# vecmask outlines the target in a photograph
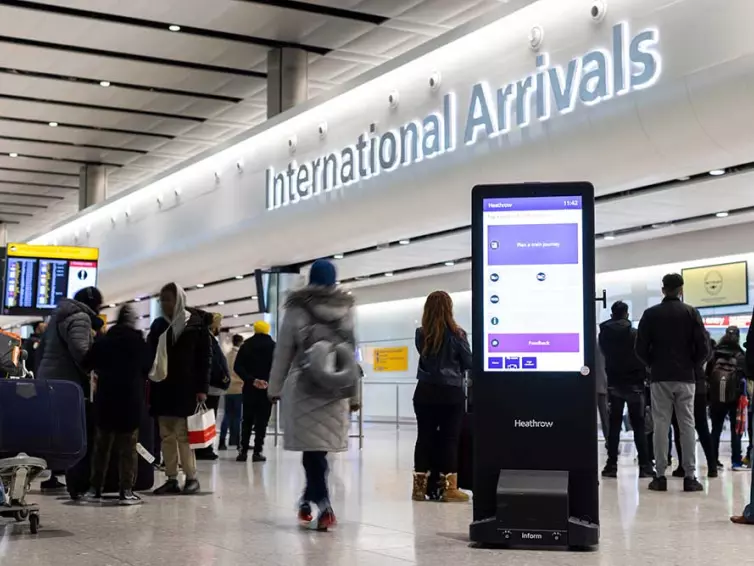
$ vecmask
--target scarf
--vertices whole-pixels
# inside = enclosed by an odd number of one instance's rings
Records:
[[[170,323],[169,330],[172,329],[172,335],[173,343],[176,343],[185,329],[191,313],[186,308],[187,298],[186,293],[183,288],[176,284],[177,291],[176,296],[176,303],[174,313],[172,318],[165,316],[166,320]]]

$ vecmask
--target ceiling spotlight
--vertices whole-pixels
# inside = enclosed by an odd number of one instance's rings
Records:
[[[173,24],[168,27],[169,31],[173,32],[177,32],[181,30],[181,27],[178,25]]]
[[[8,153],[9,157],[14,158],[18,157],[18,153],[14,152]]]
[[[453,261],[447,261],[446,263],[445,261],[445,266],[446,266],[450,267],[455,265],[455,262]]]
[[[58,127],[58,122],[51,121],[48,125],[51,127]]]
[[[235,318],[239,318],[239,315],[238,314],[234,314],[233,317]]]
[[[723,169],[714,169],[716,170],[712,170],[708,173],[712,176],[720,176],[725,174],[727,172]]]
[[[390,277],[394,276],[394,273],[392,272],[388,272],[384,273],[385,278],[386,277]]]
[[[335,256],[332,257],[337,260],[342,259],[344,258],[344,254],[341,253],[333,255]]]
[[[246,328],[250,328],[251,326],[251,324],[246,324],[244,325]]]
[[[117,305],[115,304],[109,304],[109,308],[116,308]]]
[[[251,297],[251,300],[256,300],[259,298],[255,295]]]
[[[408,239],[403,239],[399,241],[400,246],[401,245],[408,245],[410,244],[410,240]]]
[[[234,279],[241,280],[245,277],[242,275],[238,275],[234,277],[236,278]]]
[[[111,86],[111,85],[110,81],[103,80],[99,82],[99,85],[106,88]]]
[[[141,302],[142,299],[139,297],[137,297],[133,300],[136,302]]]
[[[610,241],[615,240],[616,236],[613,234],[607,234],[604,236],[604,240]]]
[[[729,216],[729,212],[725,211],[721,211],[720,213],[719,211],[716,215],[717,218],[725,218]]]
[[[220,301],[216,304],[219,306],[221,306],[225,305],[225,302],[224,301]]]
[[[683,182],[690,180],[690,177],[688,176],[683,176],[681,177],[680,177],[676,180]]]
[[[205,287],[205,285],[200,283],[201,284],[197,284],[196,287],[200,289]]]

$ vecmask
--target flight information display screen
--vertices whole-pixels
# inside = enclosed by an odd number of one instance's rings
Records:
[[[3,312],[7,315],[47,315],[57,306],[60,300],[65,297],[71,298],[81,289],[97,284],[98,251],[96,248],[85,248],[61,246],[39,246],[20,244],[9,244],[7,250]]]
[[[578,196],[566,197],[543,196],[537,197],[483,199],[482,225],[484,242],[478,247],[483,250],[484,281],[483,288],[484,343],[484,371],[517,372],[579,372],[584,366],[584,298],[582,229],[583,225],[582,197]]]

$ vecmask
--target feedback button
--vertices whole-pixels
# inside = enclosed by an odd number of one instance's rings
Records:
[[[490,334],[488,341],[488,351],[496,353],[578,353],[580,346],[580,335],[576,333],[560,333],[558,334]]]

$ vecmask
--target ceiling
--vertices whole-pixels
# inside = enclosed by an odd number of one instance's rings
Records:
[[[0,221],[8,224],[10,240],[21,240],[61,221],[78,211],[78,177],[80,168],[88,163],[106,165],[109,196],[149,179],[218,144],[243,133],[266,119],[266,88],[267,54],[272,47],[293,46],[309,51],[309,94],[311,98],[486,12],[510,0],[211,0],[133,0],[126,2],[115,0],[4,0],[0,5]],[[511,9],[528,2],[512,0]]]

